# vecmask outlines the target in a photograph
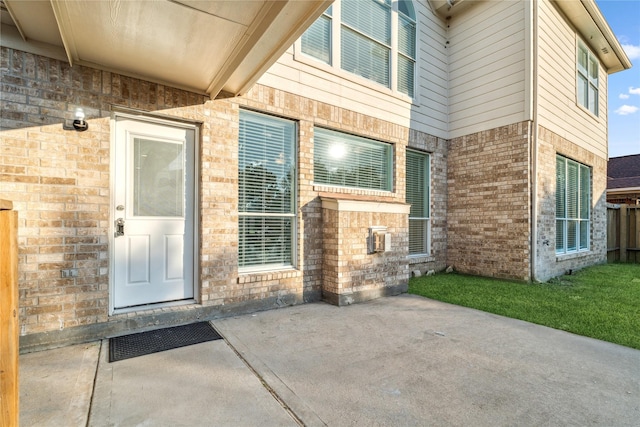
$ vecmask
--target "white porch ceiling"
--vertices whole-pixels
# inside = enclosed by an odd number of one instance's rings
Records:
[[[253,84],[334,0],[103,0],[99,1],[31,0],[3,0],[21,40],[14,40],[17,45],[32,44],[41,50],[49,48],[53,51],[64,49],[64,54],[72,65],[78,64],[111,71],[208,94],[213,98],[220,94],[237,95],[245,93]],[[3,18],[3,38],[12,36]]]

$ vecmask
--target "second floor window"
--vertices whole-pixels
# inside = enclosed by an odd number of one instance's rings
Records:
[[[577,100],[579,104],[588,110],[593,114],[598,116],[598,74],[599,64],[598,60],[586,47],[582,42],[579,42],[578,50],[577,69]]]
[[[303,53],[325,63],[369,80],[410,97],[414,96],[416,58],[416,14],[411,0],[337,0],[302,36],[300,46]]]

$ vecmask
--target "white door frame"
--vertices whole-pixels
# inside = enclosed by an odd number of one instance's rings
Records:
[[[110,198],[108,239],[109,243],[109,315],[152,309],[163,307],[191,304],[200,301],[200,286],[200,270],[199,265],[200,253],[199,248],[200,226],[200,206],[199,202],[200,186],[200,133],[200,127],[198,122],[185,121],[176,118],[139,113],[131,113],[117,111],[111,114],[110,127]],[[114,203],[115,199],[116,125],[116,119],[129,119],[152,124],[169,126],[189,129],[194,131],[193,184],[193,188],[185,191],[192,190],[193,208],[193,231],[192,235],[193,253],[193,299],[170,302],[152,304],[127,308],[116,309],[114,297],[115,279],[115,247],[114,243],[115,235],[115,207]]]

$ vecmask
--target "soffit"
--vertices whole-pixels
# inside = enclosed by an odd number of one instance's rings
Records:
[[[594,0],[555,0],[555,3],[573,25],[586,43],[588,44],[595,55],[597,55],[609,74],[631,68],[631,63],[629,59],[597,6]]]
[[[473,3],[477,3],[479,0],[428,0],[429,4],[430,4],[433,11],[443,19],[447,19],[453,16],[458,14],[462,11],[466,9]]]
[[[629,59],[597,6],[594,0],[582,0],[578,1],[560,0],[555,0],[555,3],[568,19],[574,26],[583,39],[590,47],[594,54],[596,54],[607,70],[609,74],[631,68],[631,63]]]
[[[34,0],[30,1],[3,0],[22,39],[22,45],[29,43],[39,46],[51,46],[51,51],[63,49],[70,63],[91,66],[216,96],[222,92],[234,95],[245,93],[252,85],[334,0],[251,0],[233,1],[219,0],[209,1],[187,0],[128,1],[116,0],[94,1]]]

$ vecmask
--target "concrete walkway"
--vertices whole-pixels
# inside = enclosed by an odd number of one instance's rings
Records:
[[[283,426],[291,425],[368,426],[464,425],[483,426],[517,425],[638,426],[640,418],[640,351],[523,322],[405,294],[347,307],[316,303],[213,321],[214,326],[226,339],[108,364],[106,341],[23,355],[20,359],[21,419],[22,426]]]

